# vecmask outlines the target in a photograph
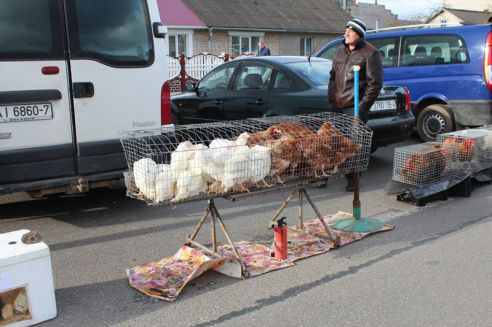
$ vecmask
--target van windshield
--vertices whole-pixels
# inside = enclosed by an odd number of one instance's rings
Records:
[[[114,66],[143,66],[150,65],[153,60],[153,48],[152,37],[146,4],[144,0],[100,0],[67,0],[69,17],[70,45],[72,58],[92,58]]]

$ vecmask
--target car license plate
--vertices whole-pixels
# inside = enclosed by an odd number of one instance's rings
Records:
[[[28,104],[6,105],[0,105],[0,123],[13,122],[53,119],[52,105],[49,103],[43,103],[41,104]]]
[[[397,108],[396,104],[396,100],[379,100],[381,101],[376,101],[371,108],[370,111],[379,111],[394,110]]]

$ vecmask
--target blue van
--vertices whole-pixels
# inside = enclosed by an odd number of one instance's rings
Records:
[[[406,86],[410,92],[412,109],[417,121],[416,125],[419,136],[425,141],[434,140],[438,134],[464,128],[492,123],[492,24],[480,25],[402,30],[368,33],[365,39],[380,50],[384,68],[384,83],[393,85]],[[343,38],[331,42],[318,51],[314,56],[332,59]]]

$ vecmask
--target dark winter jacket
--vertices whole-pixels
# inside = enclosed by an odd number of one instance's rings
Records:
[[[369,43],[362,40],[356,44],[354,51],[350,52],[348,47],[345,43],[337,50],[332,63],[332,68],[330,72],[329,88],[328,90],[330,103],[336,108],[343,112],[347,109],[354,107],[354,75],[353,66],[358,64],[361,68],[359,82],[359,109],[361,118],[366,121],[370,109],[378,96],[382,87],[383,77],[382,63],[379,51]]]
[[[258,50],[258,56],[270,56],[271,54],[270,50],[269,48],[265,46],[266,47],[260,48]]]

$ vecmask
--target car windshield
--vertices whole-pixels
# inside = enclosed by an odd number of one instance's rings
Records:
[[[300,75],[304,77],[314,84],[319,85],[328,84],[329,77],[329,73],[331,69],[331,61],[323,61],[299,62],[288,63],[285,65]]]

